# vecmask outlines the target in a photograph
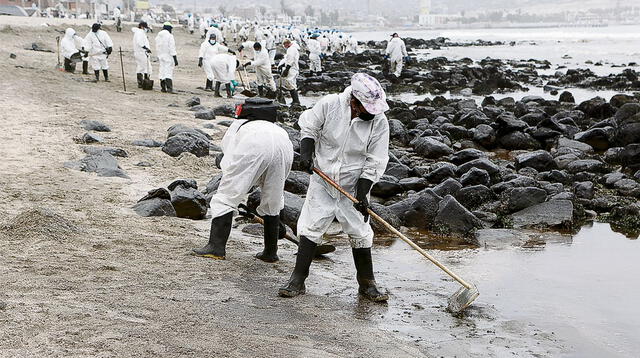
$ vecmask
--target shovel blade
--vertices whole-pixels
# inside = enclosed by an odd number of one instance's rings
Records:
[[[471,288],[462,287],[453,295],[449,298],[447,310],[452,313],[460,313],[465,309],[479,296],[479,292],[476,286],[473,284]]]
[[[241,94],[247,97],[254,97],[257,95],[249,90],[246,89],[242,91]]]

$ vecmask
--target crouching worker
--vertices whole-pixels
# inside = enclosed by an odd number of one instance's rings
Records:
[[[192,250],[196,255],[216,259],[226,259],[226,245],[231,229],[234,212],[241,203],[245,202],[252,187],[257,186],[261,187],[261,200],[256,212],[264,218],[264,251],[255,255],[258,259],[268,262],[278,261],[277,250],[277,241],[279,237],[280,222],[279,215],[284,206],[284,185],[293,161],[293,146],[286,132],[276,124],[278,106],[270,100],[256,98],[247,99],[245,103],[236,107],[237,120],[229,127],[222,141],[223,154],[219,165],[222,170],[222,176],[217,192],[212,198],[210,205],[212,220],[209,242],[204,248]]]
[[[364,73],[356,73],[351,80],[351,85],[341,93],[325,96],[312,108],[302,113],[298,121],[301,135],[300,166],[311,174],[314,166],[321,170],[357,198],[359,203],[355,204],[316,175],[311,176],[307,193],[297,225],[300,241],[294,270],[288,283],[279,290],[279,296],[292,297],[305,293],[305,282],[317,246],[335,217],[349,237],[357,273],[360,294],[371,301],[386,301],[389,295],[377,287],[373,272],[371,250],[374,234],[369,222],[368,205],[369,192],[373,184],[379,180],[385,171],[388,162],[389,126],[384,112],[389,109],[384,91],[376,79]]]
[[[82,61],[83,54],[82,50],[78,48],[76,38],[80,38],[72,28],[67,28],[64,36],[60,43],[61,51],[64,58],[64,70],[67,72],[75,72],[76,63]]]

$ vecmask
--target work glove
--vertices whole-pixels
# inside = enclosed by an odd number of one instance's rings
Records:
[[[177,56],[173,56],[174,64],[176,66],[178,66],[178,63]]]
[[[247,67],[247,66],[251,65],[251,62],[246,62],[247,63],[243,64],[243,67]]]
[[[228,52],[233,55],[235,56],[236,54],[236,52],[230,49],[229,48]]]
[[[107,47],[106,50],[106,54],[109,55],[112,53],[113,49],[112,47]]]
[[[287,77],[289,73],[289,71],[291,67],[289,64],[287,67],[286,65],[286,67],[282,73],[283,78],[284,77]]]
[[[201,57],[199,57],[198,63],[198,67],[202,67],[203,63],[203,58]]]
[[[313,153],[315,149],[315,141],[311,138],[302,138],[300,145],[300,169],[311,174],[313,173],[313,169],[314,165],[313,160]]]
[[[361,178],[357,180],[356,189],[356,199],[359,201],[356,203],[354,203],[354,207],[361,213],[363,214],[364,218],[364,222],[367,222],[369,218],[369,214],[368,211],[369,207],[368,194],[373,184],[372,180]]]

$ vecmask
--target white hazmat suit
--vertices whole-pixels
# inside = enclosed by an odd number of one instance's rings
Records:
[[[256,72],[256,81],[259,86],[266,86],[273,91],[277,90],[276,89],[275,82],[271,70],[271,63],[269,54],[265,48],[263,47],[260,51],[255,53],[254,59],[250,63],[254,68]]]
[[[293,159],[293,148],[287,132],[274,123],[261,120],[249,121],[236,119],[228,129],[221,143],[224,155],[221,162],[222,176],[217,192],[211,199],[210,208],[211,217],[219,217],[236,209],[240,203],[245,201],[251,188],[259,185],[261,189],[261,202],[257,209],[257,213],[262,216],[277,216],[284,207],[284,198],[283,193],[285,181],[289,174]]]
[[[175,40],[172,34],[168,30],[163,30],[158,33],[155,40],[156,44],[156,53],[159,59],[160,64],[159,69],[159,79],[173,79],[174,61],[173,56],[177,56]]]
[[[385,53],[389,56],[390,66],[390,71],[398,78],[401,74],[403,66],[403,59],[407,54],[406,47],[404,41],[398,37],[393,37],[389,42],[386,49]]]
[[[203,59],[203,69],[206,75],[208,80],[214,81],[215,77],[212,68],[211,61],[213,57],[219,54],[228,53],[228,48],[225,46],[218,43],[212,44],[207,40],[201,44],[199,52],[199,57]]]
[[[146,30],[139,28],[136,27],[132,28],[133,36],[133,49],[134,57],[136,64],[136,73],[148,74],[150,75],[152,71],[151,70],[150,62],[148,57],[146,49],[150,49],[150,44],[146,34]]]
[[[85,38],[85,50],[88,51],[89,61],[94,71],[99,70],[108,70],[109,68],[106,49],[113,46],[113,42],[107,33],[101,29],[96,32],[90,32]]]
[[[311,72],[320,72],[322,71],[320,54],[321,56],[321,46],[319,40],[313,39],[308,40],[307,45],[309,52],[310,68]]]
[[[359,118],[351,119],[351,87],[347,87],[343,93],[325,96],[312,108],[304,112],[300,117],[298,123],[301,129],[301,138],[312,138],[315,142],[315,156],[314,165],[342,186],[345,190],[354,195],[358,179],[362,178],[377,182],[384,173],[388,162],[389,127],[385,114],[378,114],[372,121],[365,121]],[[356,209],[351,201],[316,175],[312,175],[303,207],[298,222],[298,234],[318,244],[335,218],[341,223],[343,231],[349,236],[352,248],[367,248],[372,246],[373,232],[369,223],[363,221],[363,215]]]
[[[291,45],[287,50],[283,62],[285,67],[290,66],[287,76],[283,78],[282,88],[289,91],[297,89],[297,76],[299,72],[299,45],[293,41]]]
[[[72,28],[67,28],[64,36],[60,42],[61,53],[65,59],[71,59],[72,55],[79,52],[79,50],[76,45],[75,39],[76,33]]]
[[[216,82],[223,84],[231,83],[230,82],[235,79],[235,73],[237,65],[237,61],[236,56],[229,53],[220,53],[213,56],[208,62]]]

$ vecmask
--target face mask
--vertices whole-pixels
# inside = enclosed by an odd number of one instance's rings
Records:
[[[358,117],[365,121],[369,121],[374,119],[375,117],[375,115],[369,113],[365,113],[361,112]]]

